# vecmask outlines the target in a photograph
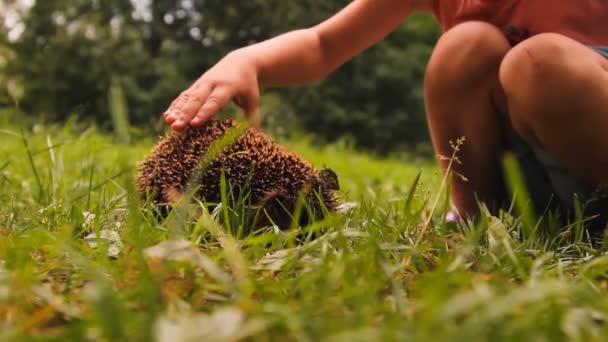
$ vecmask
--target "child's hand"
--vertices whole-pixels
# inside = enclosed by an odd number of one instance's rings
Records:
[[[172,128],[178,131],[190,125],[197,127],[203,124],[223,108],[232,100],[244,110],[245,115],[249,117],[258,112],[259,102],[259,91],[257,69],[253,59],[243,53],[233,52],[225,57],[205,73],[191,86],[177,97],[164,114],[165,121],[170,124]],[[252,119],[257,120],[254,116]]]

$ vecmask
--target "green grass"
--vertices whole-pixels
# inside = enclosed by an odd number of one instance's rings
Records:
[[[446,209],[445,192],[433,162],[372,158],[339,144],[318,148],[305,139],[285,143],[318,167],[329,166],[339,174],[344,201],[359,203],[354,209],[300,230],[317,233],[317,239],[300,242],[294,232],[269,231],[237,240],[209,214],[199,213],[157,223],[136,201],[133,180],[137,165],[156,140],[132,138],[132,144],[118,143],[92,129],[81,131],[71,127],[35,127],[24,130],[4,123],[0,134],[0,340],[106,340],[110,341],[191,340],[292,340],[296,341],[445,340],[604,340],[608,333],[608,259],[605,248],[588,244],[575,223],[556,234],[528,234],[530,223],[505,213],[499,218],[487,215],[477,224],[449,225],[442,221]],[[119,255],[110,258],[99,232],[115,229],[120,236]],[[169,235],[180,240],[178,247],[164,243]],[[105,247],[92,248],[90,241]]]

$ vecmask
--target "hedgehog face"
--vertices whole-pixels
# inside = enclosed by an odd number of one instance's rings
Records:
[[[325,189],[330,190],[339,190],[340,188],[337,174],[331,169],[329,168],[324,168],[319,171],[319,175],[318,175],[323,184]]]
[[[151,200],[152,204],[165,209],[160,212],[166,214],[171,205],[181,197],[190,181],[198,190],[194,196],[207,203],[221,203],[220,180],[223,173],[230,190],[234,192],[248,190],[251,211],[262,211],[255,216],[265,218],[251,223],[254,228],[274,223],[282,229],[291,227],[292,216],[299,197],[302,191],[310,190],[305,197],[307,206],[313,214],[302,218],[299,223],[303,224],[322,217],[325,210],[334,211],[339,201],[334,191],[339,189],[338,176],[330,169],[316,170],[307,162],[255,129],[249,129],[232,144],[224,148],[198,175],[196,171],[212,143],[238,124],[233,119],[211,120],[199,129],[190,128],[178,133],[172,132],[160,141],[140,166],[137,182],[138,192],[141,198]]]

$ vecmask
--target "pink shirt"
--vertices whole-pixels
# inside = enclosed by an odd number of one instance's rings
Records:
[[[433,11],[445,31],[460,23],[473,20],[489,22],[502,29],[513,45],[534,34],[550,32],[562,34],[588,45],[608,45],[608,0],[433,0]]]

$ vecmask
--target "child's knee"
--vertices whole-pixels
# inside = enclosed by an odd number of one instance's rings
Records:
[[[571,53],[564,44],[569,39],[560,35],[559,34],[542,34],[532,37],[516,46],[506,55],[501,64],[499,72],[499,78],[502,85],[508,95],[516,96],[524,92],[529,94],[531,90],[540,90],[547,89],[556,82],[562,82],[558,78],[562,78],[568,74],[577,63],[571,57]]]
[[[499,71],[499,81],[506,95],[511,108],[510,114],[512,123],[516,127],[528,127],[554,120],[568,120],[572,113],[561,109],[569,108],[581,98],[586,97],[585,93],[597,79],[598,64],[597,60],[602,58],[584,45],[558,34],[547,33],[532,37],[513,48],[504,58]]]
[[[497,80],[499,67],[503,58],[510,48],[508,41],[500,30],[494,26],[483,22],[467,22],[456,26],[445,33],[438,42],[430,59],[425,79],[427,86],[440,85],[450,85],[460,87],[467,82],[486,81],[489,77]]]

